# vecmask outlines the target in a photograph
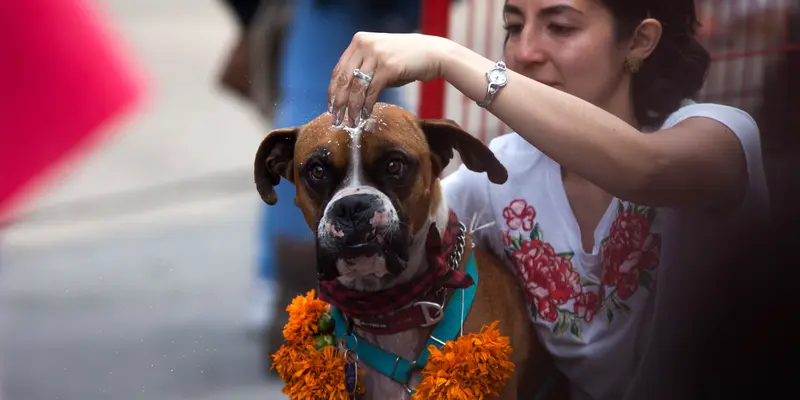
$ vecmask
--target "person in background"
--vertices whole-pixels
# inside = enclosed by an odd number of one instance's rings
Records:
[[[223,68],[218,79],[223,88],[236,96],[246,100],[251,100],[251,86],[250,82],[252,74],[250,70],[252,57],[250,29],[253,23],[259,8],[263,3],[269,3],[275,0],[235,0],[222,0],[224,4],[234,16],[238,30],[238,39],[231,48]]]
[[[278,97],[273,113],[272,126],[276,128],[303,125],[325,111],[329,105],[324,101],[330,76],[330,71],[356,32],[363,30],[390,32],[412,32],[418,25],[420,0],[296,0],[291,3],[291,19],[277,55]],[[261,333],[265,362],[269,365],[268,354],[277,350],[282,341],[282,328],[286,321],[285,308],[294,296],[304,293],[316,285],[314,236],[304,221],[301,211],[294,205],[295,188],[284,180],[276,188],[279,200],[275,206],[263,205],[259,245],[260,249],[254,296],[250,311],[252,329]],[[383,102],[404,105],[401,89],[386,90],[380,95]]]

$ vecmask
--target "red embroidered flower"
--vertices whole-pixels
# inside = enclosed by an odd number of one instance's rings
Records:
[[[522,241],[519,249],[513,251],[510,256],[515,262],[518,271],[523,281],[528,299],[536,304],[539,316],[546,321],[553,322],[557,319],[558,313],[556,307],[565,304],[568,300],[578,298],[582,292],[579,275],[573,268],[570,260],[556,253],[551,245],[541,241]]]
[[[507,226],[512,230],[517,230],[530,231],[533,229],[534,221],[536,214],[534,207],[528,205],[526,201],[521,199],[516,199],[511,202],[509,206],[504,208],[503,213]]]
[[[599,304],[600,296],[596,293],[591,291],[587,291],[573,303],[574,312],[583,317],[584,321],[588,323],[592,321],[600,307],[600,302]]]
[[[635,293],[639,285],[639,277],[642,270],[652,270],[658,266],[660,254],[660,237],[651,233],[649,223],[645,214],[626,212],[621,213],[613,222],[608,239],[601,246],[602,258],[602,283],[611,286],[616,286],[618,297],[624,301]]]

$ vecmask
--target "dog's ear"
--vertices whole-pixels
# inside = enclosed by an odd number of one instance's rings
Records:
[[[453,150],[458,151],[462,161],[467,168],[476,172],[486,172],[490,181],[496,184],[504,184],[508,177],[508,173],[506,169],[490,149],[479,140],[465,131],[454,121],[447,119],[423,119],[418,121],[421,129],[425,134],[431,153],[435,176],[439,176],[453,157]]]
[[[264,202],[270,205],[276,204],[278,200],[277,194],[274,189],[280,182],[281,177],[291,182],[293,174],[293,163],[294,149],[299,128],[295,127],[272,130],[262,141],[256,153],[254,165],[254,176],[256,187],[261,198]]]

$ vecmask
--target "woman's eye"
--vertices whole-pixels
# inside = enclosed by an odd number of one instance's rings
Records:
[[[325,168],[319,163],[313,163],[309,168],[309,173],[312,178],[319,180],[321,180],[325,178],[326,174]]]
[[[522,25],[520,24],[505,24],[503,27],[504,30],[510,34],[515,34],[520,33],[522,29]]]
[[[396,159],[392,159],[387,162],[386,167],[386,174],[394,176],[401,176],[404,171],[404,164],[402,160]]]
[[[575,28],[563,25],[557,24],[550,24],[548,28],[553,33],[557,35],[566,35],[572,32]]]

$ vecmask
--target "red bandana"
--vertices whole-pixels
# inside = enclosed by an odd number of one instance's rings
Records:
[[[347,288],[337,280],[333,280],[320,282],[319,298],[340,309],[350,319],[357,319],[356,325],[375,334],[390,334],[421,326],[427,322],[426,311],[423,307],[407,306],[420,301],[433,302],[443,306],[445,288],[467,288],[474,284],[473,278],[466,273],[451,269],[446,260],[456,252],[459,238],[463,233],[463,228],[454,212],[450,211],[448,227],[444,232],[444,238],[440,238],[434,223],[429,229],[426,245],[426,256],[429,266],[426,272],[413,280],[378,292],[363,292]]]

